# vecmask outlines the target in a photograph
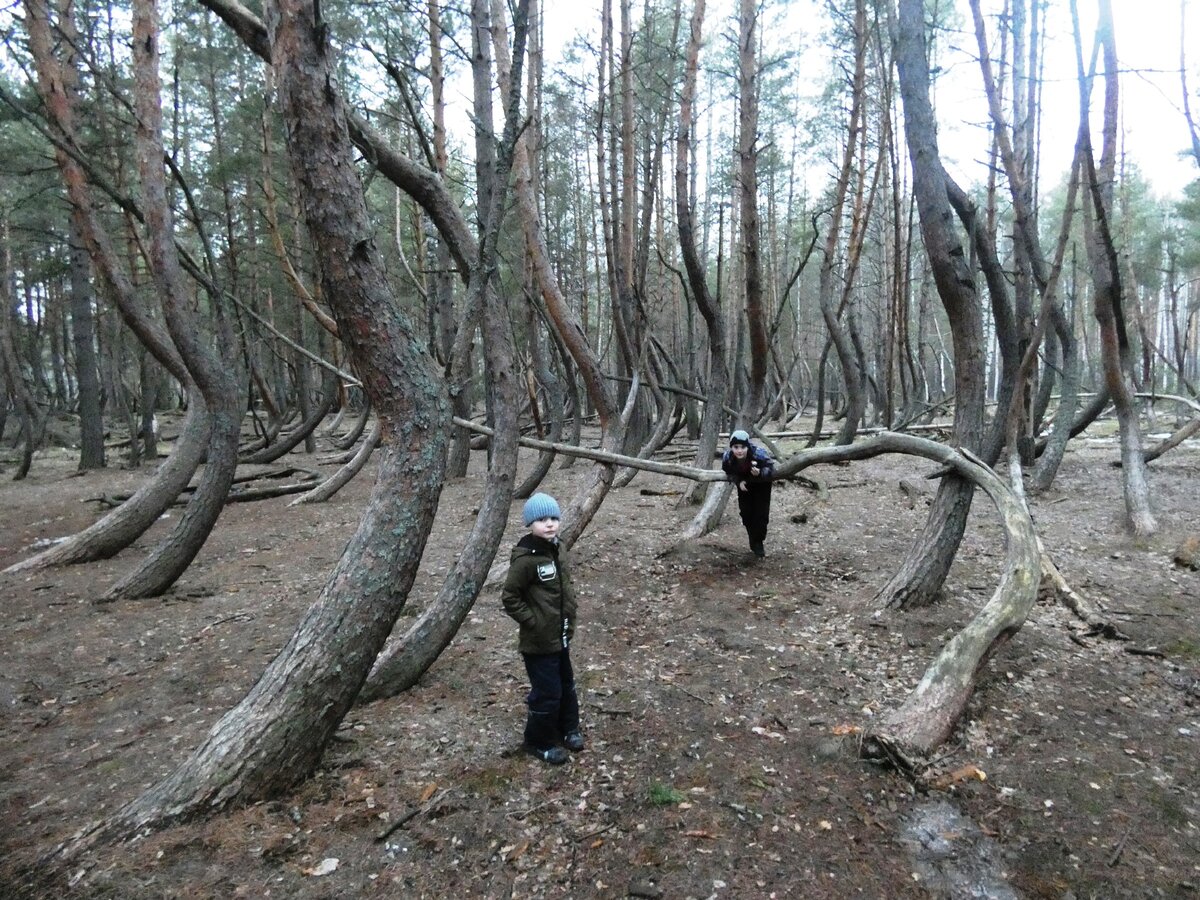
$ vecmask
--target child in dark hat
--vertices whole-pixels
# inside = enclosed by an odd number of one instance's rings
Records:
[[[579,707],[569,650],[576,623],[576,598],[568,570],[566,554],[557,541],[561,515],[558,503],[546,493],[536,493],[524,503],[523,520],[529,532],[514,546],[501,598],[506,613],[519,623],[519,647],[531,685],[527,700],[528,711],[523,740],[527,751],[546,763],[560,765],[569,757],[559,742],[572,752],[584,749],[585,744],[579,728]]]
[[[765,557],[764,545],[769,519],[774,461],[767,451],[751,443],[750,436],[746,431],[740,429],[732,432],[729,447],[722,456],[722,467],[730,481],[736,485],[740,516],[747,533],[751,550],[758,559]]]

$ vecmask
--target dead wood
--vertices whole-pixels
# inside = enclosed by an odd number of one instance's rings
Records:
[[[318,471],[297,467],[286,467],[265,471],[256,471],[233,476],[233,486],[227,496],[226,503],[265,499],[293,493],[312,488],[313,484],[322,480],[323,476]],[[88,502],[97,502],[110,507],[118,507],[132,498],[132,494],[105,494],[90,498]],[[186,506],[196,489],[196,484],[189,484],[180,491],[172,506]],[[300,476],[300,480],[282,484],[272,483],[294,475]],[[252,487],[255,482],[263,483],[264,487]],[[251,485],[239,489],[238,485]]]
[[[1052,558],[1042,545],[1039,538],[1038,545],[1041,556],[1041,583],[1039,587],[1039,595],[1062,604],[1088,626],[1088,636],[1104,636],[1119,640],[1129,640],[1105,614],[1097,603],[1072,589],[1063,576]],[[1072,639],[1082,646],[1088,646],[1077,639],[1072,634]]]

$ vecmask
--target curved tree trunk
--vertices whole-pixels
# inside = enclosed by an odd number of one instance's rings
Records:
[[[144,345],[179,382],[187,387],[190,403],[183,431],[170,457],[141,489],[125,504],[84,531],[44,553],[11,567],[9,571],[109,558],[133,542],[153,524],[187,484],[203,457],[210,432],[208,411],[169,334],[146,312],[130,279],[120,265],[110,237],[99,222],[92,205],[84,168],[60,146],[55,156],[92,260],[109,287],[124,321]],[[40,0],[27,0],[26,26],[30,37],[30,47],[38,72],[38,89],[51,124],[52,135],[69,145],[75,144],[71,93],[62,85],[69,77],[53,55],[53,42],[46,4]]]
[[[933,460],[985,490],[1000,512],[1007,536],[1006,565],[995,593],[973,621],[946,644],[916,687],[899,707],[883,715],[867,734],[863,748],[871,755],[885,755],[898,762],[911,762],[911,756],[927,756],[948,737],[970,699],[978,673],[992,653],[1021,628],[1036,598],[1041,569],[1041,556],[1034,526],[1025,507],[1005,483],[978,457],[929,440],[907,435],[888,433],[854,445],[807,450],[776,465],[777,478],[789,478],[813,464],[865,459],[885,453],[905,453]]]
[[[364,401],[362,411],[349,432],[333,441],[333,445],[338,449],[348,450],[358,441],[366,427],[372,411],[369,399]]]
[[[536,383],[542,385],[546,393],[545,408],[551,418],[547,437],[549,441],[556,442],[562,437],[564,410],[564,394],[562,384],[543,354],[535,332],[536,320],[532,299],[528,304],[527,326],[530,337],[530,355]],[[514,499],[526,499],[534,493],[550,469],[556,456],[553,451],[542,451],[531,469],[513,492]]]
[[[105,600],[157,596],[169,588],[186,570],[207,539],[221,511],[235,473],[242,415],[242,407],[235,339],[228,319],[217,309],[216,353],[205,347],[203,328],[190,306],[175,245],[174,222],[167,195],[161,125],[162,119],[158,45],[159,31],[155,0],[135,0],[133,7],[133,50],[137,120],[135,139],[148,239],[150,268],[161,299],[166,324],[173,341],[208,406],[210,425],[206,462],[196,490],[176,526],[136,569],[107,591]]]
[[[1066,445],[1072,433],[1077,403],[1080,372],[1080,362],[1077,339],[1059,304],[1051,313],[1063,360],[1061,393],[1051,432],[1034,467],[1030,484],[1031,492],[1045,492],[1052,485],[1065,452]]]
[[[854,32],[855,36],[854,71],[848,132],[836,185],[831,217],[820,271],[818,296],[821,313],[840,364],[847,396],[845,415],[834,444],[848,444],[852,442],[865,412],[867,402],[865,373],[848,327],[842,324],[834,300],[835,288],[834,277],[839,245],[841,241],[841,223],[854,169],[854,162],[859,142],[865,139],[865,59],[868,37],[863,0],[855,2]],[[847,280],[845,298],[849,296],[850,284]],[[856,203],[861,203],[861,188]],[[856,209],[855,224],[857,228],[858,218]]]
[[[492,174],[494,189],[490,195],[479,260],[470,278],[471,305],[483,306],[483,344],[495,424],[492,434],[487,483],[475,524],[436,598],[400,639],[387,649],[377,662],[359,698],[371,701],[403,691],[414,685],[454,637],[481,591],[508,521],[519,448],[519,409],[513,349],[506,302],[492,286],[495,277],[498,238],[508,194],[507,185],[519,132],[519,104],[522,66],[527,30],[527,0],[522,0],[515,15],[513,57],[508,83],[505,130]],[[500,10],[494,10],[498,34],[508,31],[501,26]]]
[[[676,398],[674,405],[669,406],[651,365],[648,379],[651,392],[654,397],[657,417],[652,431],[636,454],[638,458],[649,458],[669,441],[673,433],[672,422],[680,410],[682,403],[680,398]],[[613,486],[619,488],[627,486],[637,474],[638,470],[633,468],[627,468],[615,476]],[[651,353],[655,352],[651,344],[649,348]]]
[[[900,0],[896,52],[905,119],[905,128],[913,171],[913,191],[919,210],[922,236],[936,284],[951,325],[955,359],[954,371],[956,399],[953,440],[961,449],[977,451],[982,437],[984,405],[984,351],[981,310],[973,277],[967,265],[968,253],[956,233],[937,141],[936,122],[929,93],[929,68],[925,45],[923,7],[920,0]],[[963,535],[974,489],[973,483],[956,476],[943,479],[922,533],[897,572],[880,591],[876,599],[884,605],[908,606],[931,602],[940,591]]]
[[[688,163],[691,157],[691,144],[699,53],[706,0],[696,0],[691,22],[685,61],[684,84],[681,97],[679,130],[676,140],[675,189],[677,227],[682,255],[692,297],[704,322],[708,340],[708,376],[706,388],[707,400],[703,408],[695,461],[696,467],[709,468],[713,461],[729,395],[729,370],[725,337],[725,321],[719,304],[710,293],[704,268],[697,250],[692,206],[693,198],[689,190]],[[684,493],[681,504],[702,504],[687,531],[703,535],[717,526],[729,494],[713,504],[708,503],[710,492],[705,484],[698,483]]]
[[[345,463],[335,474],[314,488],[291,501],[290,506],[301,504],[326,502],[355,477],[362,469],[380,443],[381,437],[381,426],[377,422],[352,458]]]
[[[208,445],[209,420],[206,407],[201,398],[197,395],[187,410],[179,438],[174,442],[172,451],[148,480],[125,502],[89,527],[37,555],[13,564],[3,571],[7,573],[81,563],[110,558],[129,546],[154,524],[185,488],[202,461]]]
[[[7,220],[0,224],[0,237],[3,241],[3,263],[0,267],[0,323],[0,374],[7,385],[8,397],[0,396],[0,402],[11,402],[19,417],[24,443],[24,448],[13,479],[17,481],[24,479],[29,471],[40,431],[40,417],[36,401],[24,378],[12,333],[13,313],[13,299],[9,294],[11,263]]]
[[[311,437],[332,407],[336,396],[335,392],[329,391],[317,406],[310,410],[309,416],[284,438],[258,452],[237,458],[239,464],[268,464],[281,458]]]
[[[333,89],[332,57],[311,1],[285,0],[268,6],[274,61],[293,171],[320,266],[323,287],[367,393],[372,397],[384,434],[377,482],[359,525],[315,605],[248,695],[216,724],[204,742],[174,772],[67,849],[68,853],[103,836],[124,836],[180,818],[271,795],[292,786],[311,772],[355,697],[410,590],[433,518],[444,470],[448,407],[432,362],[390,291],[351,156],[345,104]]]
[[[1200,431],[1200,417],[1195,417],[1156,445],[1145,450],[1143,456],[1146,463],[1153,461],[1176,447]],[[1200,412],[1200,403],[1182,396],[1168,395],[1147,395],[1139,394],[1138,397],[1150,400],[1166,399],[1174,401],[1190,408],[1194,415]]]
[[[1120,269],[1110,225],[1117,144],[1118,108],[1118,70],[1110,0],[1101,0],[1098,36],[1103,48],[1105,83],[1103,142],[1101,161],[1097,170],[1089,142],[1085,158],[1095,223],[1088,249],[1094,288],[1094,314],[1099,325],[1102,363],[1106,387],[1115,407],[1120,428],[1121,459],[1126,511],[1130,528],[1136,537],[1148,537],[1158,529],[1151,505],[1139,423],[1126,375],[1129,350],[1123,311]],[[1084,74],[1079,72],[1081,97],[1084,91]]]

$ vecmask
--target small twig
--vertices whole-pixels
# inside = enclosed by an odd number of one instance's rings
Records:
[[[217,620],[203,627],[197,635],[201,634],[217,626],[230,621],[241,620],[251,620],[255,617],[251,614],[242,612],[230,615]]]
[[[713,705],[711,701],[694,693],[687,689],[679,685],[672,685],[678,690],[695,699],[707,705]]]
[[[430,810],[440,803],[449,792],[449,789],[443,789],[436,794],[423,806],[408,812],[375,838],[376,843],[382,842],[417,816]]]
[[[632,710],[628,710],[608,708],[596,703],[592,703],[591,706],[600,712],[604,714],[616,716],[631,716],[634,714]]]
[[[1134,646],[1125,646],[1124,651],[1133,655],[1144,656],[1159,658],[1165,658],[1165,653],[1153,648],[1142,648]]]
[[[752,690],[757,691],[769,684],[782,680],[789,679],[793,677],[791,674],[785,673],[764,680],[758,683],[758,685]]]
[[[1127,827],[1116,847],[1113,854],[1107,862],[1107,866],[1111,868],[1117,865],[1121,857],[1132,828],[1132,821]]]
[[[603,827],[579,836],[575,838],[575,842],[581,842],[604,833],[615,827],[615,824],[611,823]]]
[[[516,812],[509,814],[509,818],[518,820],[522,820],[531,814],[545,807],[554,805],[558,803],[558,799],[551,799],[533,806],[522,812]]]

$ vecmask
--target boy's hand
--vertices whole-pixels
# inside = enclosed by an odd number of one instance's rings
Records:
[[[745,481],[738,481],[738,489],[744,492],[748,490],[747,485]]]
[[[752,463],[750,469],[751,474],[757,477],[760,473],[760,469],[756,463]]]

